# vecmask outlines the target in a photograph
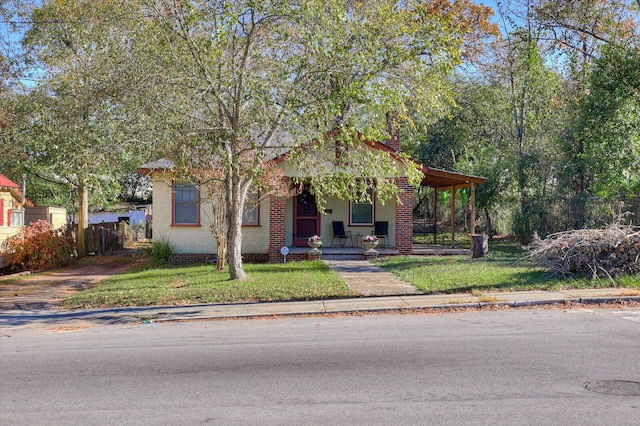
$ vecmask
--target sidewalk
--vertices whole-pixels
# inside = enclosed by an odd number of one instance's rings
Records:
[[[117,324],[153,323],[173,321],[206,320],[279,316],[360,313],[383,311],[406,311],[422,309],[444,310],[455,308],[480,308],[491,306],[521,307],[570,302],[576,304],[591,305],[601,303],[630,302],[640,303],[640,291],[627,289],[590,289],[555,292],[539,291],[500,293],[484,293],[479,296],[468,294],[434,295],[409,295],[274,303],[210,304],[182,306],[166,306],[118,308],[82,310],[0,310],[0,327],[53,327],[68,326],[79,327],[96,325]]]

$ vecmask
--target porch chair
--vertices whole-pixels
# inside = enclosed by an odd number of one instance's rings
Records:
[[[345,232],[344,223],[341,221],[332,221],[333,229],[333,237],[331,242],[331,246],[333,246],[335,238],[339,239],[340,247],[344,247],[348,239],[352,248],[353,246],[353,238],[350,231]]]
[[[374,225],[375,229],[374,230],[374,235],[380,240],[381,244],[381,246],[388,246],[389,241],[388,236],[388,223],[387,221],[383,221],[379,222],[376,221]],[[383,243],[384,240],[386,240],[386,244]]]

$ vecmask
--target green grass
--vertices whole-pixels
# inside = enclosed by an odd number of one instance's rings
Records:
[[[130,272],[114,276],[93,288],[68,297],[64,302],[65,308],[90,308],[127,306],[176,305],[206,303],[225,303],[271,301],[314,300],[355,296],[339,276],[320,261],[306,261],[283,264],[244,264],[245,269],[251,279],[241,282],[228,280],[228,272],[218,272],[213,265],[169,266],[149,269],[148,263],[143,263]],[[613,287],[612,281],[605,279],[578,278],[566,280],[549,278],[549,272],[536,266],[533,262],[525,259],[527,252],[512,242],[493,241],[490,246],[489,256],[479,259],[472,259],[468,256],[394,257],[376,260],[376,263],[414,285],[426,294],[469,292],[478,294],[489,291],[559,290],[563,289],[602,288]],[[640,289],[640,277],[635,276],[616,277],[616,286]]]
[[[455,237],[455,243],[456,247],[463,247],[467,248],[470,247],[471,241],[471,237],[467,230],[464,232],[456,232]],[[417,244],[433,244],[433,234],[423,234],[419,235],[413,235],[413,242]],[[451,242],[451,236],[450,232],[439,232],[437,235],[437,244],[446,246],[450,246]]]
[[[550,278],[548,271],[538,267],[532,262],[526,259],[527,252],[513,243],[491,242],[489,249],[489,255],[480,259],[472,259],[468,256],[395,257],[378,259],[375,263],[428,294],[482,291],[506,291],[549,290],[593,288],[606,288],[613,287],[613,283],[608,279],[573,278],[567,279]],[[615,278],[617,287],[640,288],[640,276],[623,276]]]
[[[218,272],[213,265],[177,266],[135,271],[115,276],[102,282],[93,288],[68,297],[64,302],[65,308],[94,308],[103,307],[192,304],[300,300],[313,300],[352,296],[356,294],[344,284],[342,279],[320,261],[307,261],[282,264],[245,264],[244,268],[250,276],[249,280],[241,282],[228,280],[228,272]]]

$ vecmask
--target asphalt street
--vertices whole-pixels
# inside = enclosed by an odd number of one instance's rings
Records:
[[[638,425],[640,408],[640,308],[601,309],[580,308],[561,310],[521,310],[367,316],[307,317],[201,322],[138,323],[55,329],[2,329],[0,336],[0,425],[225,424],[449,424],[453,425],[522,424]]]

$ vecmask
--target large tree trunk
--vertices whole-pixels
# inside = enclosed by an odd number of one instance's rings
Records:
[[[249,183],[243,182],[239,175],[232,171],[227,179],[227,185],[226,185],[228,200],[228,216],[229,220],[228,243],[228,256],[230,280],[246,280],[248,276],[243,268],[241,251],[242,241],[242,216],[246,194]]]
[[[581,138],[576,145],[577,147],[577,152],[574,157],[578,162],[578,167],[576,173],[576,189],[575,187],[576,196],[572,204],[570,199],[569,201],[573,206],[571,214],[573,221],[567,229],[579,229],[584,228],[586,221],[586,209],[587,187],[586,166],[584,162],[584,142]]]
[[[227,207],[227,199],[224,185],[216,180],[206,183],[206,196],[211,205],[211,209],[210,230],[215,238],[216,242],[216,267],[218,271],[223,271],[227,262],[227,256],[228,240],[227,235],[229,228],[227,217],[228,210]]]
[[[227,258],[227,252],[228,242],[225,234],[219,234],[216,238],[217,255],[216,262],[216,267],[218,271],[223,271],[225,267]]]
[[[78,185],[78,194],[79,198],[78,215],[77,242],[77,251],[79,257],[86,257],[86,232],[88,228],[88,189],[84,181],[80,181]]]
[[[493,241],[493,234],[492,223],[489,212],[487,208],[484,208],[485,215],[487,224],[487,232],[489,241]]]
[[[248,277],[243,268],[241,252],[242,239],[241,228],[241,223],[242,215],[232,214],[230,222],[228,238],[228,249],[229,271],[231,280],[244,280]],[[236,208],[232,206],[231,211],[236,210]],[[239,216],[239,221],[237,220],[237,216]]]

